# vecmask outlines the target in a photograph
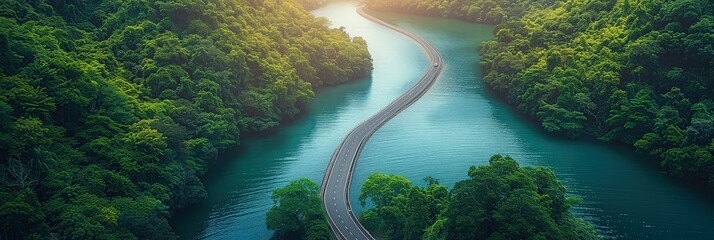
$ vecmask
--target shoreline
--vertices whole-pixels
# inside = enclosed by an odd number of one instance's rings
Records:
[[[361,224],[353,212],[349,198],[349,192],[353,175],[359,155],[371,136],[385,123],[415,102],[428,91],[438,78],[444,64],[440,53],[430,44],[420,37],[370,15],[364,11],[364,5],[357,8],[358,14],[366,19],[386,27],[407,37],[418,44],[430,60],[430,64],[422,77],[410,88],[379,111],[353,128],[343,140],[331,158],[321,184],[321,197],[323,201],[323,208],[333,233],[339,239],[345,239],[349,236],[356,239],[375,239]],[[327,191],[328,186],[335,186],[332,192]],[[342,215],[349,216],[346,223]],[[340,162],[339,171],[334,167]],[[356,236],[353,232],[358,231]],[[344,168],[345,164],[349,167]]]

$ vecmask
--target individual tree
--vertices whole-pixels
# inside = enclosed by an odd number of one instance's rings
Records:
[[[266,222],[268,229],[275,231],[273,238],[278,239],[329,239],[329,235],[328,226],[321,205],[321,200],[319,194],[319,186],[308,179],[303,178],[294,181],[282,188],[273,190],[272,198],[275,205],[268,211]]]

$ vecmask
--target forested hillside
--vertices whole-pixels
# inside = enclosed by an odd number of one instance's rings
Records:
[[[99,1],[94,0],[34,1],[0,0],[0,157],[0,239],[137,239],[174,239],[175,235],[167,222],[173,210],[206,196],[200,179],[220,151],[238,144],[240,133],[266,130],[299,113],[313,97],[315,88],[337,84],[364,76],[371,71],[371,60],[363,38],[351,38],[343,31],[329,28],[325,19],[314,18],[293,1],[201,0],[121,0]]]
[[[481,45],[482,65],[487,73],[485,82],[524,112],[540,121],[547,131],[572,136],[583,134],[596,136],[606,141],[625,143],[659,158],[663,167],[670,173],[714,186],[714,91],[714,6],[706,0],[683,0],[669,1],[647,0],[622,0],[570,1],[557,2],[552,7],[535,12],[517,20],[499,25],[496,30],[496,40]]]
[[[372,10],[393,11],[426,15],[440,17],[454,18],[474,22],[496,24],[512,19],[518,18],[531,11],[541,9],[554,3],[557,0],[364,0],[367,7]]]
[[[471,167],[468,171],[469,178],[457,182],[451,190],[430,176],[424,179],[429,184],[425,187],[416,186],[403,176],[374,173],[369,176],[361,189],[360,200],[363,206],[369,201],[373,206],[363,213],[361,222],[380,239],[462,239],[466,240],[481,239],[599,239],[593,227],[581,219],[573,217],[569,210],[579,199],[565,196],[566,190],[551,170],[541,167],[520,167],[515,160],[507,156],[495,155],[490,160],[488,166]]]
[[[456,18],[485,23],[499,23],[495,30],[496,39],[482,44],[480,48],[482,66],[486,74],[484,82],[507,101],[534,119],[538,120],[547,131],[566,136],[575,137],[583,134],[596,137],[609,142],[628,144],[657,158],[668,172],[714,188],[714,29],[714,5],[708,0],[595,0],[585,1],[567,0],[545,1],[538,0],[496,1],[366,0],[371,9],[399,11]]]
[[[309,10],[316,9],[328,1],[326,0],[295,0],[306,9]]]

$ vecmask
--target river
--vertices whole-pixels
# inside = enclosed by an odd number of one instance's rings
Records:
[[[469,166],[487,164],[490,156],[497,153],[511,155],[523,166],[543,165],[550,167],[567,187],[569,194],[583,198],[583,202],[572,209],[574,213],[595,225],[599,233],[607,238],[630,239],[714,239],[714,205],[711,197],[675,181],[662,172],[652,160],[624,149],[591,141],[576,141],[552,138],[487,92],[481,82],[476,49],[479,43],[492,37],[493,26],[466,23],[457,21],[378,12],[378,17],[424,37],[440,51],[445,61],[441,77],[427,94],[380,129],[367,144],[358,163],[351,191],[352,202],[356,204],[360,186],[371,172],[403,175],[423,186],[422,177],[433,176],[449,187],[465,177]],[[328,18],[335,27],[343,26],[350,35],[364,37],[374,60],[374,71],[369,78],[320,91],[304,115],[269,133],[247,138],[234,153],[224,154],[204,180],[208,194],[208,198],[178,212],[172,223],[178,234],[185,239],[269,239],[272,233],[265,226],[265,214],[273,203],[270,197],[272,190],[303,176],[319,183],[335,147],[354,126],[383,107],[412,85],[430,65],[421,49],[407,38],[359,16],[354,2],[335,2],[314,11],[314,15]]]

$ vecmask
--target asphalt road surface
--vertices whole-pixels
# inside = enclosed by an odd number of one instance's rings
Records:
[[[322,182],[321,195],[329,223],[334,233],[338,239],[360,240],[375,239],[372,235],[361,225],[352,211],[349,199],[349,191],[353,173],[361,151],[371,135],[375,132],[386,122],[416,101],[429,90],[439,75],[443,66],[443,61],[437,50],[427,42],[419,37],[374,17],[368,14],[360,7],[357,12],[364,17],[403,34],[412,39],[420,45],[428,56],[431,62],[425,73],[417,83],[387,106],[368,119],[358,125],[346,136],[333,155]]]

